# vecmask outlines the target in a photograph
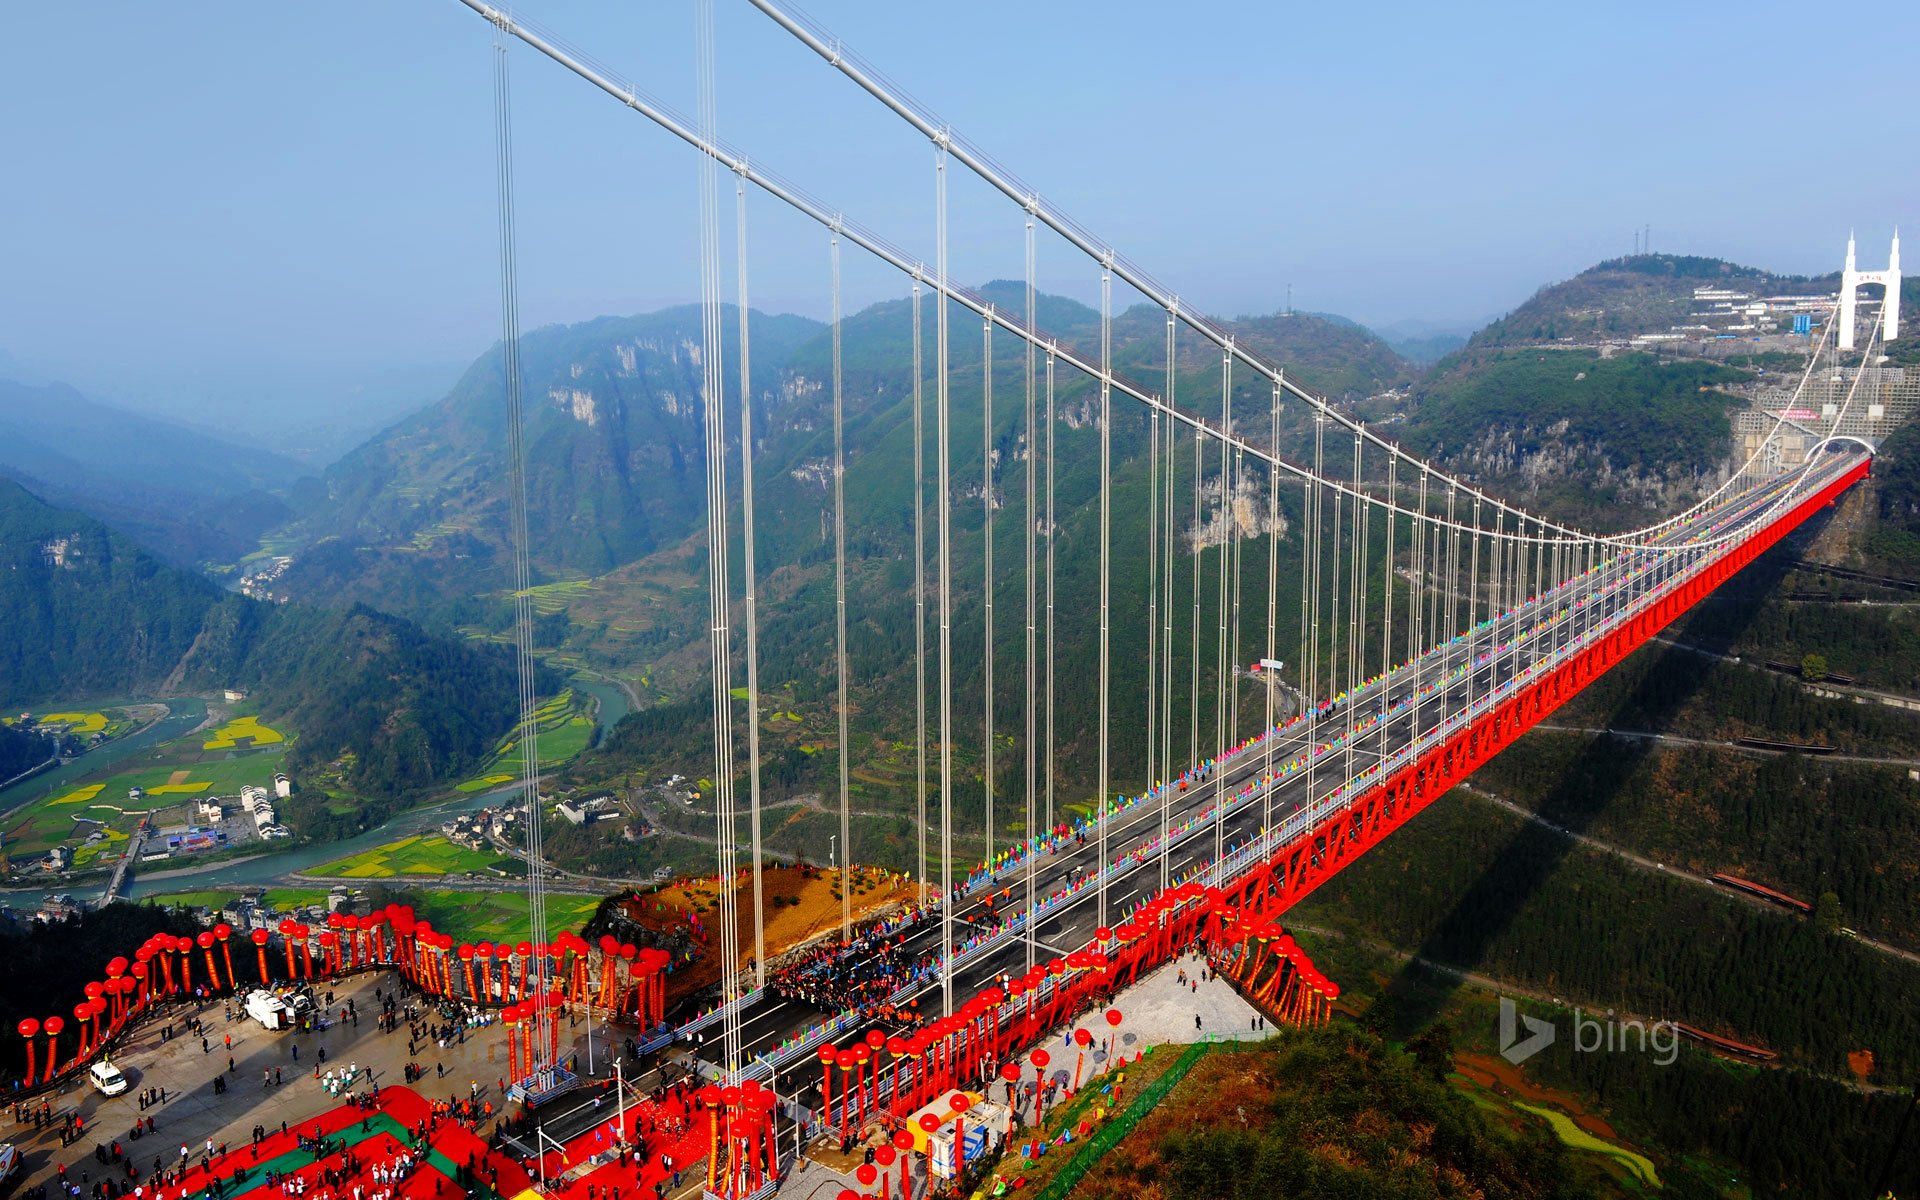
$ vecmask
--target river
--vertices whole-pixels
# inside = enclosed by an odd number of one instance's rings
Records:
[[[599,745],[614,726],[632,710],[632,704],[625,690],[611,682],[600,680],[588,680],[580,676],[574,676],[571,683],[574,688],[594,698],[597,704],[595,715],[597,725],[594,744]]]

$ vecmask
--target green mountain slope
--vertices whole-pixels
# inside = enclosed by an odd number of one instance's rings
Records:
[[[1837,276],[1814,278],[1779,275],[1713,258],[1655,254],[1629,256],[1602,262],[1571,279],[1543,287],[1523,304],[1473,335],[1468,348],[1526,345],[1563,340],[1577,341],[1663,331],[1683,322],[1693,307],[1693,290],[1703,286],[1731,287],[1757,294],[1816,292],[1831,293],[1837,285]]]
[[[685,306],[641,317],[610,318],[534,331],[522,339],[530,523],[539,569],[553,578],[597,575],[680,539],[700,520],[705,498],[698,308]],[[325,499],[306,508],[291,534],[315,544],[301,553],[285,586],[290,594],[328,600],[366,600],[416,611],[508,585],[505,406],[498,348],[478,359],[447,397],[387,430],[327,470]],[[820,328],[804,318],[755,316],[753,332],[758,388],[778,397],[789,389],[780,368],[788,348]]]
[[[299,770],[334,772],[350,786],[375,796],[401,795],[460,774],[483,760],[514,719],[512,663],[501,649],[434,637],[405,620],[358,607],[335,611],[265,604],[222,592],[201,577],[161,564],[91,518],[51,507],[12,481],[0,480],[0,610],[9,613],[8,634],[0,643],[0,709],[41,698],[239,686],[253,690],[268,716],[285,719],[301,732],[291,760]]]
[[[1748,371],[1696,361],[1665,362],[1643,354],[1602,355],[1584,350],[1507,349],[1467,351],[1449,358],[1415,388],[1400,436],[1410,447],[1549,516],[1596,528],[1631,528],[1718,483],[1715,465],[1726,456],[1731,434],[1730,415],[1742,402],[1721,389],[1749,378]]]

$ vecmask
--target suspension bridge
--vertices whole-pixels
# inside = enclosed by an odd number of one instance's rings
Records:
[[[1634,531],[1597,534],[1532,513],[1422,459],[1306,387],[1027,185],[820,26],[776,0],[745,0],[804,55],[926,140],[927,244],[905,249],[858,220],[857,197],[823,197],[719,136],[713,0],[696,4],[697,111],[688,118],[560,37],[482,0],[460,0],[494,28],[502,312],[512,447],[523,705],[532,706],[509,49],[533,52],[679,142],[698,188],[705,462],[721,1005],[686,1026],[715,1088],[708,1191],[734,1198],[768,1191],[780,1172],[773,1131],[807,1110],[814,1128],[844,1133],[876,1119],[900,1120],[954,1088],[991,1081],[1058,1023],[1198,942],[1250,961],[1278,933],[1277,918],[1867,475],[1872,448],[1840,435],[1855,401],[1849,391],[1814,454],[1787,469],[1772,436],[1685,511]],[[835,709],[841,863],[859,861],[850,816],[848,517],[842,256],[856,253],[896,271],[912,312],[913,441],[914,643],[899,650],[914,675],[919,908],[879,929],[858,926],[844,886],[841,938],[795,971],[770,970],[763,925],[758,587],[750,307],[749,217],[770,202],[814,222],[830,262]],[[1098,606],[1070,614],[1096,632],[1097,658],[1071,675],[1094,707],[1092,795],[1058,794],[1056,533],[1057,398],[1069,381],[1091,391],[1098,464]],[[963,173],[994,194],[1025,254],[1024,306],[999,305],[951,276],[948,188]],[[1037,258],[1042,237],[1099,286],[1099,338],[1080,345],[1036,324]],[[1164,374],[1143,380],[1115,366],[1115,287],[1164,318]],[[1119,454],[1144,458],[1148,572],[1117,575],[1115,532]],[[1848,271],[1846,313],[1859,282],[1892,282],[1862,349],[1821,334],[1802,377],[1871,357],[1897,329],[1898,254],[1888,274]],[[956,747],[965,742],[983,763],[986,860],[968,870],[955,843]],[[985,445],[954,445],[957,338],[980,339],[978,391]],[[994,442],[995,393],[1016,396],[1021,491],[1004,486]],[[1273,980],[1320,1014],[1338,990],[1300,956],[1279,967]],[[1144,727],[1116,728],[1115,662],[1144,665]],[[978,696],[956,696],[955,632],[975,621],[983,649]],[[984,529],[977,561],[956,554],[958,504],[977,491]],[[551,1032],[531,1034],[528,1079],[555,1079]],[[538,843],[529,846],[535,946],[547,944]],[[1194,537],[1217,498],[1227,529],[1210,561]],[[1265,708],[1243,703],[1238,667],[1258,656]],[[1019,522],[1018,559],[995,561],[995,522]],[[1138,777],[1116,775],[1119,741],[1146,758]],[[537,750],[528,738],[524,788],[535,805]],[[1231,510],[1245,497],[1255,520],[1243,535]],[[994,685],[995,665],[1022,673],[1014,689]],[[531,992],[546,995],[548,959],[539,956]],[[996,747],[1009,736],[1019,761],[995,766]],[[1144,450],[1115,436],[1144,425]],[[1148,614],[1123,629],[1116,610]]]

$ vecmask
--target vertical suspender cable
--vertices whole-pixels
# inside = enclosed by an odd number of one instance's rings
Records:
[[[498,246],[502,309],[503,362],[510,464],[509,494],[514,566],[516,676],[518,699],[518,726],[522,752],[521,782],[525,819],[531,937],[544,943],[547,937],[545,910],[546,869],[542,849],[534,659],[529,530],[524,444],[523,405],[519,336],[509,62],[506,45],[496,37],[493,56],[498,217]],[[537,1046],[546,1047],[551,1039],[546,1035],[554,1015],[542,1009]],[[544,957],[537,957],[536,982],[544,995],[547,968]],[[550,1065],[544,1051],[536,1048],[529,1075]]]
[[[1055,374],[1056,359],[1050,343],[1045,362],[1045,453],[1046,473],[1044,518],[1046,530],[1045,585],[1045,751],[1044,787],[1045,821],[1050,836],[1056,821],[1055,791],[1056,769],[1055,585],[1056,581],[1055,549],[1056,545],[1055,472],[1056,455]]]
[[[1096,861],[1097,925],[1108,926],[1106,870],[1108,862],[1108,808],[1110,757],[1109,734],[1111,694],[1110,623],[1111,569],[1112,304],[1111,299],[1111,261],[1103,265],[1101,281],[1101,314],[1100,445],[1100,565],[1098,743],[1097,791],[1094,808],[1097,830],[1098,857]]]
[[[1199,714],[1200,692],[1200,630],[1201,580],[1203,565],[1202,488],[1204,440],[1201,426],[1196,425],[1194,432],[1194,453],[1192,491],[1192,511],[1189,541],[1193,563],[1190,642],[1190,747],[1187,769],[1196,771],[1201,763]]]
[[[1473,705],[1478,672],[1477,659],[1474,648],[1478,634],[1480,545],[1483,539],[1481,532],[1481,501],[1475,497],[1471,530],[1471,547],[1467,594],[1466,643],[1467,665],[1467,697],[1469,708]]]
[[[1450,479],[1447,486],[1446,561],[1444,580],[1444,598],[1445,620],[1443,631],[1450,640],[1461,631],[1458,611],[1460,568],[1460,526],[1456,518],[1458,489]]]
[[[1228,644],[1230,549],[1234,540],[1232,505],[1231,450],[1232,435],[1231,404],[1233,355],[1229,349],[1222,356],[1221,389],[1221,428],[1219,477],[1222,537],[1219,553],[1218,590],[1216,600],[1216,691],[1214,699],[1214,758],[1216,766],[1229,747],[1227,693],[1231,686]],[[1225,805],[1224,782],[1215,779],[1214,860],[1217,864],[1223,858]]]
[[[1344,518],[1345,493],[1334,488],[1332,517],[1328,527],[1332,536],[1331,548],[1322,547],[1327,556],[1330,594],[1326,612],[1330,639],[1327,690],[1338,702],[1330,714],[1333,719],[1333,731],[1329,736],[1330,741],[1339,736],[1339,731],[1346,726],[1348,697],[1341,695],[1343,681],[1346,677],[1342,667],[1341,651],[1343,644],[1342,634],[1348,624],[1342,613],[1340,592],[1345,531]]]
[[[1352,504],[1352,533],[1349,552],[1348,645],[1346,684],[1348,696],[1343,708],[1344,750],[1345,769],[1343,803],[1351,804],[1354,790],[1347,785],[1354,779],[1356,771],[1355,757],[1359,716],[1359,690],[1365,658],[1365,554],[1368,536],[1368,506],[1360,491],[1363,484],[1363,440],[1357,429],[1354,435],[1353,477],[1355,493]]]
[[[915,561],[914,576],[917,830],[919,905],[924,910],[928,902],[927,823],[926,676],[926,603],[924,507],[924,452],[923,351],[920,278],[916,274],[911,291],[913,358],[914,526]]]
[[[739,369],[743,518],[743,564],[745,597],[747,700],[750,802],[750,857],[753,886],[754,926],[754,982],[756,989],[765,985],[764,883],[762,853],[762,790],[760,740],[760,702],[757,655],[756,537],[754,497],[752,399],[749,320],[747,210],[744,174],[736,173],[736,231],[738,279]]]
[[[1315,485],[1312,476],[1302,478],[1301,534],[1301,555],[1300,568],[1301,590],[1299,614],[1300,637],[1296,664],[1301,715],[1306,722],[1309,753],[1311,749],[1312,714],[1317,706],[1310,681],[1311,655],[1310,647],[1311,571],[1313,538],[1312,534]]]
[[[1144,681],[1145,685],[1145,794],[1150,796],[1156,783],[1157,747],[1160,718],[1157,682],[1159,649],[1159,552],[1160,452],[1161,417],[1157,408],[1149,413],[1149,529],[1147,595],[1147,630]]]
[[[1307,803],[1312,804],[1317,798],[1319,720],[1322,710],[1320,676],[1322,569],[1324,558],[1322,511],[1325,503],[1324,445],[1325,416],[1317,412],[1314,417],[1314,466],[1308,477],[1311,498],[1307,519],[1305,569],[1311,576],[1306,621],[1308,644],[1303,660],[1303,680],[1306,688],[1307,718]]]
[[[1160,821],[1158,855],[1160,888],[1164,891],[1170,883],[1170,859],[1171,807],[1177,773],[1171,755],[1172,733],[1172,597],[1174,522],[1175,454],[1178,426],[1170,420],[1166,430],[1164,515],[1156,509],[1154,517],[1156,533],[1165,533],[1161,545],[1161,661],[1153,667],[1159,677],[1159,692],[1162,699],[1159,758],[1164,778],[1154,782],[1162,784],[1159,809]],[[1176,396],[1177,374],[1176,320],[1169,314],[1166,327],[1166,403],[1172,407]]]
[[[1271,665],[1277,656],[1276,625],[1277,611],[1279,498],[1280,472],[1269,465],[1267,568],[1266,594],[1267,598],[1265,656],[1268,661],[1261,673],[1266,686],[1265,718],[1262,737],[1265,750],[1263,769],[1263,814],[1260,833],[1264,836],[1272,827],[1272,800],[1275,789],[1272,785],[1273,756],[1278,738],[1274,735],[1277,722],[1275,687],[1279,686],[1279,670]],[[1281,405],[1282,381],[1276,372],[1270,410],[1270,446],[1277,456],[1279,450],[1279,420]]]
[[[1036,462],[1040,447],[1036,421],[1036,351],[1034,334],[1036,317],[1036,226],[1031,214],[1025,221],[1025,292],[1026,308],[1024,429],[1027,446],[1024,507],[1025,657],[1025,787],[1024,832],[1027,847],[1024,907],[1025,919],[1025,968],[1032,970],[1036,952],[1036,925],[1033,916],[1036,899],[1036,874],[1038,855],[1036,820],[1037,773],[1036,598],[1036,535],[1038,523]]]
[[[941,817],[941,944],[939,955],[943,1015],[950,1017],[953,1011],[953,984],[952,971],[954,907],[952,829],[952,617],[950,435],[947,244],[947,149],[943,143],[936,148],[936,446],[939,516],[938,537],[940,700],[939,768]]]
[[[724,1070],[729,1084],[735,1080],[741,1057],[741,1033],[736,995],[739,964],[737,916],[738,852],[735,817],[729,613],[728,528],[718,202],[718,164],[711,155],[701,155],[699,178],[703,328],[702,380],[707,450],[709,568],[715,757],[714,791],[716,818]],[[711,144],[716,123],[713,0],[701,0],[696,9],[696,54],[702,133]]]
[[[1383,577],[1382,637],[1379,709],[1382,715],[1379,722],[1380,744],[1379,758],[1383,766],[1390,753],[1387,713],[1391,711],[1393,700],[1392,676],[1393,656],[1393,586],[1395,575],[1395,515],[1398,502],[1397,487],[1397,456],[1388,459],[1384,546],[1382,563]]]
[[[1241,660],[1241,624],[1243,540],[1239,532],[1236,508],[1239,481],[1243,478],[1245,468],[1242,448],[1236,446],[1232,458],[1233,489],[1229,498],[1227,528],[1232,559],[1232,591],[1231,595],[1229,645],[1225,683],[1227,690],[1227,734],[1224,742],[1229,750],[1238,744],[1239,724],[1239,690],[1236,682]]]
[[[983,319],[983,466],[982,489],[983,517],[983,753],[985,862],[990,877],[995,854],[994,825],[995,768],[994,682],[994,487],[992,318]]]
[[[833,473],[837,705],[838,723],[838,776],[840,831],[840,880],[844,939],[851,939],[852,926],[851,909],[853,856],[850,823],[850,773],[849,680],[846,601],[844,411],[840,239],[837,231],[830,236],[832,376],[834,464]]]
[[[1422,593],[1428,589],[1428,538],[1431,523],[1427,520],[1429,473],[1423,465],[1418,486],[1418,514],[1410,528],[1410,575],[1407,661],[1412,665],[1412,674],[1407,693],[1412,701],[1411,737],[1418,740],[1422,731],[1420,717],[1426,646],[1425,603]]]

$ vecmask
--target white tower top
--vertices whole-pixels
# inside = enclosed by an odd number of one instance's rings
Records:
[[[1867,284],[1880,284],[1886,289],[1882,305],[1881,336],[1883,341],[1891,342],[1897,338],[1901,283],[1898,232],[1896,228],[1891,244],[1888,269],[1881,271],[1861,271],[1857,269],[1855,238],[1850,231],[1842,275],[1837,347],[1841,350],[1855,349],[1855,331],[1858,287]]]

